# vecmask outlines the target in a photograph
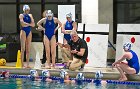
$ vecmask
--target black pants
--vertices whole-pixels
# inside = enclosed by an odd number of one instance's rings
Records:
[[[44,46],[43,55],[42,63],[43,65],[46,61],[46,55],[45,44]]]
[[[41,62],[42,62],[43,65],[46,61],[46,54],[45,45],[43,39],[44,35],[44,31],[40,32],[42,33],[42,40],[44,49],[43,50],[43,58]]]

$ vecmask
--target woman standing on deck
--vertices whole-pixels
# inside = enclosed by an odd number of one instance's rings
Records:
[[[20,23],[22,27],[21,32],[20,30],[20,35],[21,49],[21,55],[22,67],[30,68],[29,63],[30,48],[32,38],[31,27],[34,27],[35,25],[34,20],[32,14],[29,14],[30,10],[30,9],[29,5],[24,5],[23,8],[24,13],[23,13],[19,15]],[[25,47],[26,49],[26,56],[27,66],[25,66],[23,62],[24,62],[23,59],[24,61],[24,57]]]
[[[44,30],[44,42],[46,53],[47,63],[45,65],[46,68],[52,68],[50,67],[55,68],[55,64],[56,52],[56,40],[55,35],[56,31],[60,28],[62,24],[61,23],[56,17],[53,17],[53,12],[52,14],[51,10],[48,10],[45,18],[43,18],[39,21],[38,22],[37,24],[38,28]],[[52,65],[50,62],[50,55],[52,58]],[[45,28],[43,28],[41,24],[43,24],[44,23]],[[56,24],[60,24],[57,26],[56,28]]]

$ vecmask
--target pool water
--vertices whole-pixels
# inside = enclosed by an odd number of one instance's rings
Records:
[[[0,79],[0,89],[140,89],[140,85],[133,85],[117,84],[104,84],[97,86],[92,83],[85,83],[81,85],[71,84],[67,84],[61,83],[57,81],[55,81],[51,83],[39,81],[32,81],[28,79],[14,78],[10,78],[12,79]]]

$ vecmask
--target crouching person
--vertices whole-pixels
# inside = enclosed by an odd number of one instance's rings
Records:
[[[70,33],[71,37],[71,41],[69,42],[67,43],[69,44],[64,44],[58,43],[57,45],[65,47],[70,49],[71,51],[72,56],[73,54],[72,62],[68,64],[70,65],[68,66],[70,70],[74,70],[72,71],[83,68],[85,63],[86,63],[86,61],[88,54],[88,49],[86,41],[80,38],[75,30],[74,30]]]
[[[140,67],[139,64],[139,60],[137,54],[133,51],[131,49],[131,43],[125,43],[123,46],[124,53],[121,58],[116,61],[112,64],[112,66],[118,68],[116,69],[120,72],[120,76],[119,81],[126,81],[127,79],[126,75],[124,74],[138,74],[139,72]],[[126,59],[127,62],[126,63],[121,61],[125,60]]]

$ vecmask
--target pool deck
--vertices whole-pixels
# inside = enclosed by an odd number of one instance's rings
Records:
[[[85,67],[84,70],[80,71],[79,70],[73,71],[71,71],[67,69],[64,69],[69,73],[70,77],[75,77],[77,73],[82,72],[86,78],[94,78],[95,72],[99,70],[103,73],[103,79],[112,80],[117,80],[119,77],[119,73],[116,68],[112,69],[111,67],[101,68]],[[13,62],[11,63],[7,63],[6,66],[0,66],[0,71],[5,70],[7,70],[11,73],[9,74],[17,74],[28,75],[30,71],[30,70],[34,68],[34,63],[30,62],[32,63],[30,63],[31,69],[20,68],[16,68],[15,65],[17,63]],[[56,66],[56,68],[54,69],[48,69],[50,72],[52,76],[59,76],[60,69],[64,66]],[[126,75],[128,76],[128,80],[131,81],[140,81],[140,74],[136,74],[134,75]],[[40,75],[41,75],[41,71],[45,69],[45,68],[42,67],[41,69],[37,69],[37,70],[39,74]]]

